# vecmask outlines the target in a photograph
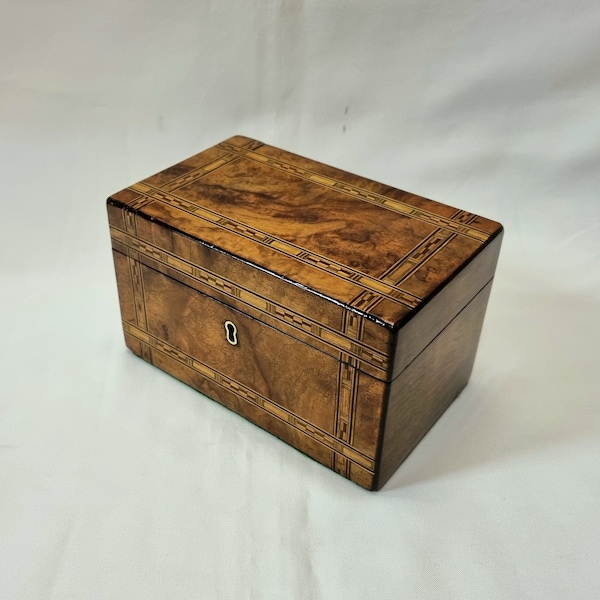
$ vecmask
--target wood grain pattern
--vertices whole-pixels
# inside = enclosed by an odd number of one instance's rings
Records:
[[[263,281],[263,286],[249,285],[256,271],[253,267],[233,261],[225,255],[217,254],[216,259],[226,261],[221,270],[228,274],[227,278],[219,276],[205,268],[197,266],[198,258],[191,258],[185,246],[164,244],[160,247],[142,240],[140,234],[135,238],[113,227],[112,232],[113,248],[124,254],[133,254],[146,264],[200,291],[221,299],[237,308],[287,331],[293,330],[293,335],[341,360],[341,353],[352,354],[360,363],[360,368],[383,379],[389,367],[387,348],[382,351],[358,340],[362,318],[352,313],[346,319],[348,324],[355,320],[359,323],[353,328],[349,325],[349,332],[343,332],[344,326],[339,323],[346,315],[339,306],[331,304],[330,317],[326,314],[321,317],[314,306],[314,296],[301,289],[296,288],[277,280],[271,283],[270,278],[259,270],[257,277]],[[289,296],[300,297],[303,307],[303,314],[288,309]],[[268,297],[262,295],[264,289],[271,288]],[[319,314],[319,320],[306,316]],[[232,262],[228,273],[226,260]],[[244,277],[238,273],[245,270],[248,275]],[[178,239],[182,237],[175,234],[170,239]],[[255,293],[251,289],[260,289],[262,293]],[[232,281],[244,281],[239,285]],[[169,246],[170,251],[162,249]]]
[[[463,386],[469,375],[502,238],[502,227],[493,221],[348,173],[238,135],[109,197],[107,207],[126,345],[139,356],[247,418],[343,476],[368,489],[380,488]]]
[[[324,170],[322,165],[244,138],[235,137],[221,144],[191,166],[188,161],[133,186],[124,194],[112,196],[115,205],[125,207],[239,258],[287,278],[346,306],[351,306],[384,324],[394,325],[428,298],[449,278],[478,253],[480,246],[501,230],[500,225],[468,213],[389,188],[382,189],[372,182],[335,170]],[[377,306],[386,300],[383,310]]]
[[[257,320],[142,265],[146,297],[153,299],[148,304],[148,333],[221,374],[272,401],[289,412],[305,419],[309,416],[312,423],[329,434],[334,434],[336,422],[335,404],[316,401],[325,398],[333,399],[336,394],[339,363],[334,359]],[[227,341],[224,325],[227,320],[233,322],[237,329],[238,344],[233,345]]]
[[[383,395],[371,396],[362,394],[349,405],[344,405],[339,372],[349,369],[349,365],[331,357],[268,325],[118,252],[113,251],[123,303],[122,317],[126,343],[135,354],[208,395],[285,440],[292,440],[298,449],[333,469],[344,463],[344,474],[359,482],[373,482],[375,465],[376,434],[367,418],[364,423],[361,415],[382,410]],[[233,346],[228,342],[223,326],[228,320],[236,324],[238,344]],[[135,288],[141,285],[144,319],[135,310]],[[134,271],[140,274],[139,284],[130,274]],[[358,401],[364,403],[353,416]],[[364,373],[363,377],[380,383]],[[354,395],[354,384],[348,391]],[[347,427],[342,432],[341,423]],[[238,399],[233,403],[232,394]]]
[[[377,489],[381,488],[467,384],[474,362],[480,334],[492,284],[490,281],[475,297],[427,347],[410,364],[393,382],[389,383],[386,391],[388,395],[378,472]]]
[[[503,235],[501,231],[484,247],[476,259],[466,264],[464,268],[452,279],[448,280],[444,286],[440,286],[438,293],[430,299],[426,306],[426,310],[418,311],[399,328],[396,335],[395,352],[390,379],[396,378],[420,352],[422,348],[431,342],[449,323],[455,316],[493,277],[498,259]]]

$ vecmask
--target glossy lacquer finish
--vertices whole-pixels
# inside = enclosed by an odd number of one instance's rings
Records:
[[[242,415],[327,466],[370,490],[381,487],[466,383],[470,373],[500,247],[502,227],[493,221],[335,169],[238,135],[114,195],[107,202],[126,344],[138,355]]]

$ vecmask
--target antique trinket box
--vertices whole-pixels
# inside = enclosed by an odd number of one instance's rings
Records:
[[[348,173],[238,135],[109,197],[107,204],[125,342],[135,354],[224,405],[333,470],[367,489],[380,489],[463,388],[470,375],[501,244],[502,225],[473,214]]]

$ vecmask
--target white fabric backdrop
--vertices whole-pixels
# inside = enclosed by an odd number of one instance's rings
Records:
[[[600,205],[600,6],[596,1],[357,0],[81,1],[76,0],[0,2],[0,330],[0,599],[386,599],[600,598]],[[119,189],[238,132],[503,222],[506,236],[475,369],[469,386],[380,493],[369,493],[340,478],[250,424],[129,354],[122,341],[103,199]]]

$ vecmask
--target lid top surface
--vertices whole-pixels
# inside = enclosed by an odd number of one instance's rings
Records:
[[[501,225],[473,214],[348,173],[241,136],[236,136],[159,173],[113,196],[146,216],[266,269],[386,324],[394,325],[414,310],[459,270],[502,230]]]

